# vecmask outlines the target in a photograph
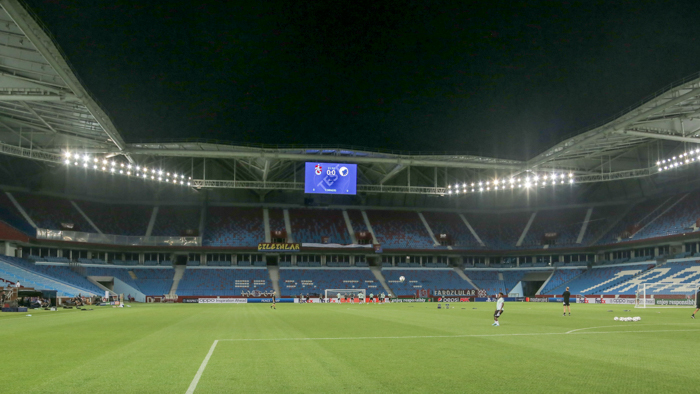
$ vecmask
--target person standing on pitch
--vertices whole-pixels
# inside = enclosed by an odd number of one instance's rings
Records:
[[[339,292],[337,294],[337,303],[340,304],[341,302],[341,296]]]
[[[276,303],[275,292],[273,289],[272,294],[272,302],[271,309],[276,309]]]
[[[502,315],[504,306],[504,302],[503,293],[499,292],[497,303],[497,308],[494,314],[494,322],[492,325],[497,327],[500,326],[498,319]]]
[[[700,287],[696,295],[696,309],[690,318],[695,319],[695,315],[700,309]]]
[[[570,317],[570,296],[569,287],[567,287],[565,292],[563,294],[563,316],[566,316],[567,308]]]

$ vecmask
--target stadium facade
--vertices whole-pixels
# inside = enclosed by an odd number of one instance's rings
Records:
[[[569,138],[526,161],[456,153],[397,152],[341,146],[247,146],[201,140],[126,142],[110,117],[82,83],[49,32],[19,0],[2,1],[0,32],[5,39],[0,48],[0,233],[6,257],[0,258],[0,279],[55,290],[67,296],[115,291],[146,297],[246,296],[252,294],[321,294],[327,289],[361,289],[409,297],[427,292],[479,290],[488,295],[526,285],[521,294],[560,294],[563,285],[570,285],[574,294],[632,295],[640,277],[662,283],[699,285],[696,257],[700,257],[700,190],[698,164],[700,160],[700,78],[696,75],[669,86],[618,115]],[[304,193],[305,165],[308,161],[357,164],[357,193],[353,195],[322,195]],[[297,247],[273,248],[261,247],[275,243]]]

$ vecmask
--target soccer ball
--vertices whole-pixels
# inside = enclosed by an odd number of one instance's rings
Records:
[[[617,321],[620,319],[618,317],[614,317],[614,320]]]
[[[400,282],[404,282],[405,281],[405,277],[404,276],[400,276],[399,280]]]

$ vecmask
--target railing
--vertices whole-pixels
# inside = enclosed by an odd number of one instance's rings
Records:
[[[143,236],[124,236],[107,234],[101,235],[102,234],[68,231],[64,231],[44,229],[37,229],[37,239],[57,241],[64,241],[88,243],[117,245],[134,246],[202,246],[201,237],[193,237]]]

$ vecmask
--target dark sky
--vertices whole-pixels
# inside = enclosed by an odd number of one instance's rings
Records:
[[[279,2],[275,1],[99,1],[29,0],[30,5],[51,31],[89,90],[97,96],[129,143],[144,139],[185,138],[210,138],[242,143],[351,145],[410,151],[459,151],[519,159],[530,158],[570,134],[607,118],[668,84],[700,70],[700,28],[696,1],[584,1],[580,2],[472,1]]]

